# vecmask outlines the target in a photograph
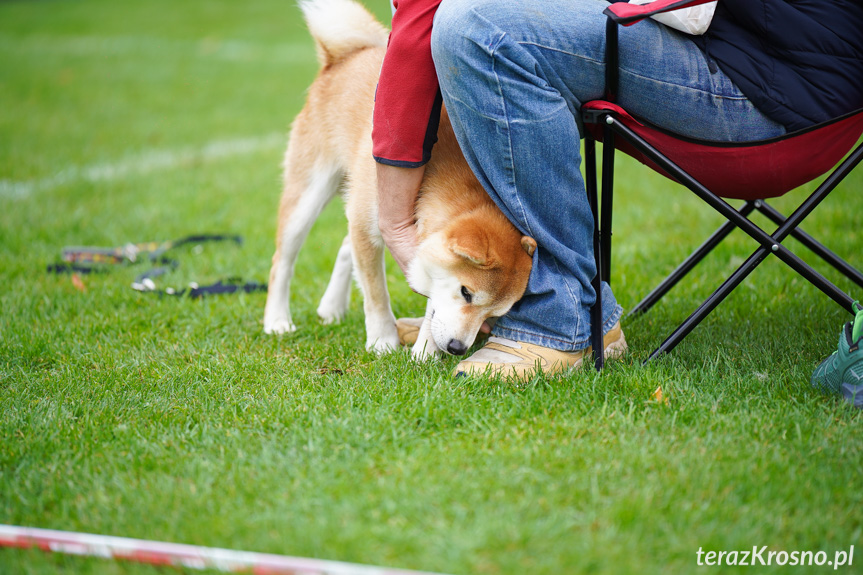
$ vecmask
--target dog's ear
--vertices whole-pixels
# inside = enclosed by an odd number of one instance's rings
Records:
[[[524,250],[528,255],[532,257],[537,247],[536,241],[532,238],[528,236],[523,236],[521,239],[521,245]]]
[[[486,267],[490,263],[488,239],[485,233],[472,233],[467,230],[459,229],[452,232],[448,239],[448,248],[454,254],[480,267]]]

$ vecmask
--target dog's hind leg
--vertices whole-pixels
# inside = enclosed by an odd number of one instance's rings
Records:
[[[269,334],[279,334],[296,330],[290,311],[290,285],[298,253],[313,224],[329,201],[335,196],[342,178],[342,172],[335,166],[318,163],[310,169],[299,166],[302,162],[292,161],[290,150],[285,163],[285,186],[280,206],[279,226],[271,271],[264,317],[264,331]]]
[[[346,236],[339,250],[331,277],[325,292],[317,309],[317,313],[324,324],[338,323],[347,311],[350,301],[353,264],[350,236]]]

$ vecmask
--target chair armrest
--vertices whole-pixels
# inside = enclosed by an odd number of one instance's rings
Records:
[[[615,2],[603,11],[611,20],[620,25],[629,26],[654,15],[679,9],[689,7],[705,4],[714,0],[656,0],[647,4],[638,5],[630,4],[626,2]]]

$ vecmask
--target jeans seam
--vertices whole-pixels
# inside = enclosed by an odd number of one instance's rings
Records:
[[[548,46],[530,41],[516,41],[520,45],[534,46],[541,49],[559,53],[592,63],[604,65],[604,61],[588,57],[582,54],[579,54],[565,50]]]
[[[511,137],[510,121],[501,83],[496,67],[496,51],[501,42],[506,35],[506,32],[501,32],[498,38],[489,45],[489,54],[491,62],[492,72],[495,78],[497,90],[502,109],[503,121],[506,126],[506,135],[509,152],[509,166],[512,174],[511,185],[517,189],[516,183],[514,158],[513,153],[514,148]],[[528,220],[524,207],[517,193],[514,195],[521,213],[521,219],[525,227],[528,234],[535,237],[535,235]]]
[[[717,94],[711,91],[701,89],[691,86],[673,82],[664,81],[637,73],[629,69],[621,68],[621,71],[635,78],[657,84],[666,85],[695,92],[719,99],[738,101],[744,101],[748,99],[744,96],[736,96]]]
[[[580,302],[579,298],[575,296],[569,284],[568,278],[562,271],[559,263],[557,259],[553,258],[558,275],[563,278],[567,278],[563,282],[576,310],[580,306]],[[576,314],[576,324],[574,333],[576,334],[580,333],[581,325],[581,312]]]
[[[447,92],[447,99],[454,102],[458,102],[460,104],[464,107],[470,110],[478,116],[487,120],[494,122],[498,122],[500,119],[486,114],[476,108],[463,100],[459,98],[454,96],[449,92]]]
[[[621,71],[641,80],[661,84],[665,84],[679,88],[685,89],[700,93],[717,99],[737,102],[747,100],[746,95],[734,95],[718,94],[708,90],[697,89],[695,87],[678,83],[665,81],[639,74],[631,70],[621,67]],[[529,41],[519,41],[518,44],[522,46],[532,46],[540,49],[567,55],[585,62],[606,66],[605,62],[579,54]]]

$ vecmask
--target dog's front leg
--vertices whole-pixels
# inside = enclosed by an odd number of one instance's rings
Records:
[[[359,222],[355,219],[349,222],[350,234],[356,274],[363,296],[366,330],[366,349],[379,353],[386,353],[399,349],[399,340],[394,315],[391,308],[384,267],[384,244],[378,232],[377,238],[370,231],[370,226],[377,223]]]
[[[434,312],[429,299],[427,306],[425,317],[420,327],[417,339],[412,349],[411,354],[413,359],[419,361],[425,361],[439,354],[440,350],[436,344],[431,332],[431,326]]]

